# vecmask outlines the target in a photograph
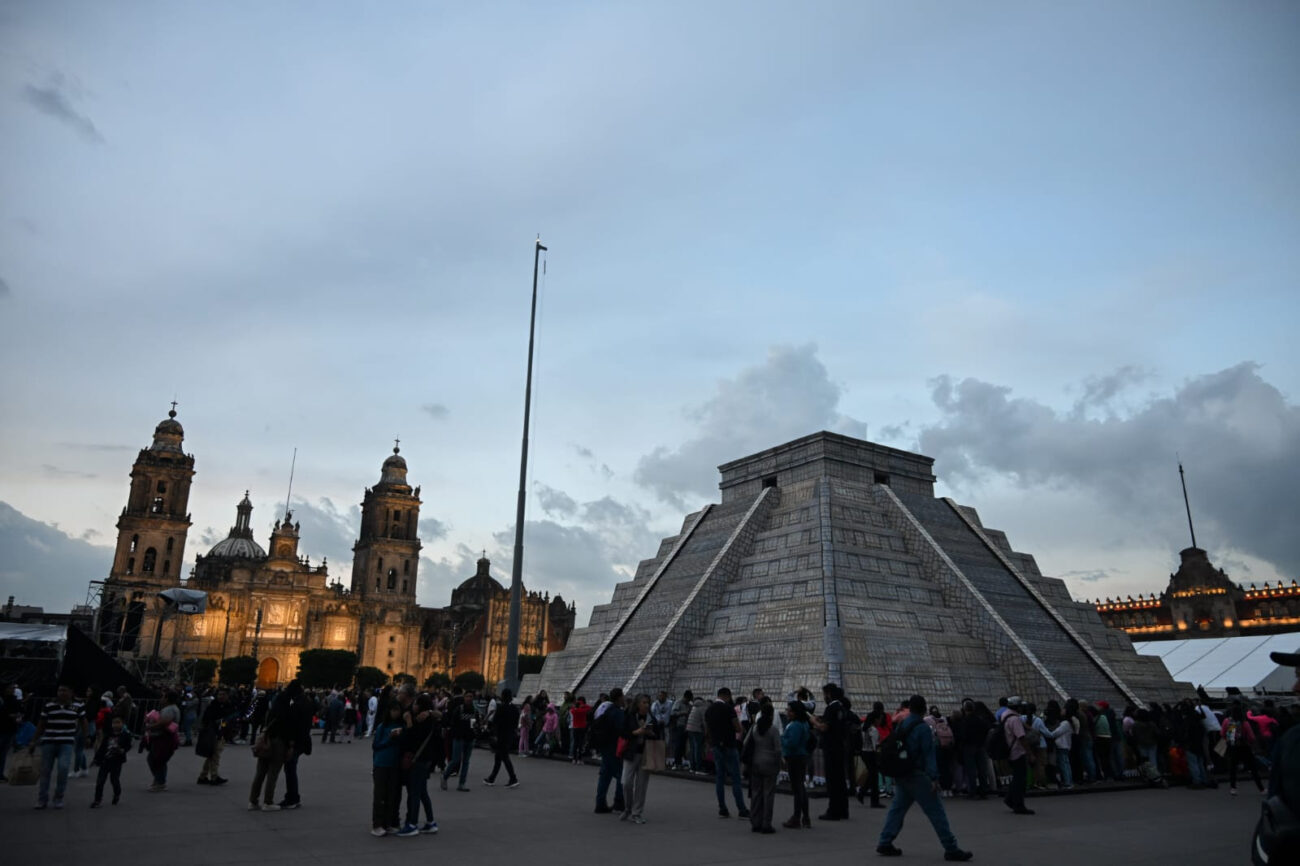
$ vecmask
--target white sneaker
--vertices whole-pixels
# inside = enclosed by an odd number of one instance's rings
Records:
[[[374,837],[383,837],[387,835],[386,831],[382,828],[377,827],[371,829],[370,834]]]

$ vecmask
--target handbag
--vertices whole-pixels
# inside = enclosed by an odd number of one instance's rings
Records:
[[[644,745],[641,767],[646,770],[657,771],[662,771],[666,769],[666,745],[663,740],[647,740]]]
[[[269,738],[265,731],[261,731],[258,735],[252,746],[252,753],[255,757],[260,758],[269,757],[270,753],[270,743]]]
[[[629,738],[620,736],[617,741],[615,752],[617,758],[623,758],[631,742]]]
[[[36,753],[25,749],[13,751],[9,759],[7,773],[9,785],[34,785],[38,782],[40,758]]]
[[[415,752],[406,752],[402,754],[400,763],[402,771],[409,771],[414,762],[416,756],[423,753],[424,750],[433,736],[434,728],[432,728],[421,744]]]
[[[1220,739],[1214,744],[1213,751],[1220,757],[1225,757],[1228,751],[1228,744],[1225,739]]]

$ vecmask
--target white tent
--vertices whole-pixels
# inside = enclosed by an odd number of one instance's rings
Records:
[[[1265,692],[1287,693],[1295,680],[1293,668],[1279,666],[1268,657],[1271,652],[1300,652],[1300,633],[1136,642],[1133,648],[1140,654],[1159,657],[1175,680],[1203,687],[1210,695],[1223,696],[1228,688],[1235,688],[1247,695]]]
[[[67,641],[67,625],[51,625],[10,622],[0,622],[0,642],[16,641],[45,642],[53,643]]]

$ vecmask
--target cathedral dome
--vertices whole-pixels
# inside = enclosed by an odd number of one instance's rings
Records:
[[[405,459],[400,456],[400,448],[395,445],[393,452],[383,463],[380,484],[389,484],[406,485],[407,465]]]
[[[222,540],[212,547],[206,556],[210,557],[234,559],[265,559],[267,555],[265,551],[254,539],[232,536]]]
[[[184,435],[183,426],[175,419],[177,414],[174,408],[168,414],[168,418],[159,423],[155,429],[153,442],[150,451],[166,451],[182,453],[181,445]]]

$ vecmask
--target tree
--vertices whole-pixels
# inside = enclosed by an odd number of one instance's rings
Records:
[[[392,677],[394,684],[411,683],[409,684],[416,685],[416,680],[415,676],[405,672],[399,672]]]
[[[363,666],[356,669],[354,682],[357,688],[375,690],[387,684],[389,677],[383,670],[370,666]]]
[[[530,674],[536,674],[541,672],[545,659],[545,655],[529,654],[520,654],[518,657],[518,668],[520,677]]]
[[[251,656],[237,656],[223,659],[220,664],[220,683],[230,686],[251,685],[255,679],[257,667],[257,660]]]
[[[338,686],[345,686],[351,682],[359,660],[356,653],[348,650],[312,649],[299,652],[298,679],[305,688],[326,688]]]
[[[198,684],[203,684],[210,683],[213,679],[217,670],[217,663],[216,659],[200,658],[195,660],[192,670],[192,677],[194,682]]]
[[[452,684],[452,679],[446,672],[435,672],[426,679],[423,685],[425,689],[449,689]]]
[[[454,680],[454,685],[468,691],[482,691],[485,685],[485,680],[482,674],[474,671],[467,671],[456,676]]]

